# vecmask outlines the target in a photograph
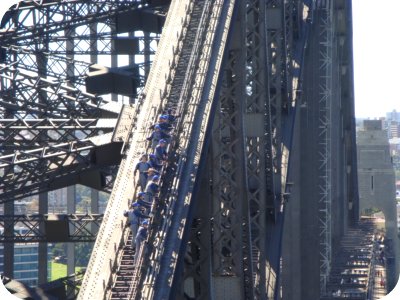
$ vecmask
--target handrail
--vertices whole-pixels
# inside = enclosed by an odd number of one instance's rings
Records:
[[[167,85],[166,80],[170,68],[165,58],[174,56],[173,50],[179,43],[180,30],[182,30],[181,21],[179,17],[184,11],[184,6],[190,1],[186,0],[175,0],[170,4],[170,9],[160,41],[157,53],[150,72],[144,92],[145,99],[141,105],[137,104],[135,114],[133,118],[135,124],[132,129],[129,145],[124,157],[121,162],[118,174],[106,210],[103,222],[101,226],[83,282],[81,291],[77,299],[104,299],[112,279],[111,275],[115,269],[118,257],[119,249],[125,233],[125,218],[121,213],[128,205],[133,196],[133,192],[136,185],[133,179],[133,169],[135,160],[145,148],[146,138],[145,134],[149,124],[156,116],[163,103],[162,99],[159,92]]]
[[[193,48],[192,57],[199,57],[193,85],[189,79],[180,96],[184,98],[178,103],[185,103],[186,110],[177,127],[180,141],[176,174],[171,185],[169,194],[166,200],[167,204],[163,216],[162,228],[154,240],[157,242],[152,253],[146,253],[150,265],[147,269],[147,274],[145,279],[146,285],[141,289],[143,298],[152,298],[159,299],[165,297],[169,292],[171,284],[165,285],[166,280],[171,283],[174,268],[176,264],[175,254],[182,241],[179,237],[184,233],[191,196],[196,176],[197,167],[199,163],[209,119],[220,68],[235,1],[226,2],[215,0],[203,5],[204,11],[210,8],[210,14],[204,13],[202,20],[210,20],[201,40],[197,36],[198,46]],[[213,44],[215,38],[219,43]],[[201,48],[202,52],[195,53]],[[184,96],[186,91],[188,96]]]

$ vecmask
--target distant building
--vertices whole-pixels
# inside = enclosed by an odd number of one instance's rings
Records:
[[[386,113],[386,119],[389,121],[394,121],[398,123],[400,122],[400,112],[398,112],[395,110],[394,110],[391,112]]]
[[[66,212],[67,206],[67,189],[65,188],[61,188],[63,189],[60,189],[48,192],[48,202],[49,212],[54,213],[62,213]]]
[[[18,243],[14,245],[14,274],[13,279],[21,282],[29,286],[34,287],[38,285],[38,243]],[[0,244],[0,273],[2,273],[4,269],[3,260],[4,262],[4,248],[3,244]],[[50,279],[51,271],[51,264],[48,264],[48,279]],[[23,234],[23,231],[28,229],[23,228],[19,228],[20,233]],[[51,260],[50,250],[48,256]]]
[[[397,220],[398,228],[400,231],[400,204],[397,204]]]
[[[399,122],[395,121],[388,121],[388,129],[387,127],[388,133],[388,137],[391,139],[395,138],[399,138],[400,136],[400,126]]]

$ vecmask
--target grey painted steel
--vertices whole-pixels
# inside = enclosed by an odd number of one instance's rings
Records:
[[[214,99],[218,80],[221,73],[220,69],[226,42],[230,27],[235,1],[211,1],[208,4],[212,10],[209,14],[210,20],[208,24],[207,33],[200,52],[201,57],[195,82],[200,82],[195,87],[195,91],[201,99],[197,99],[195,94],[190,98],[189,106],[192,102],[199,101],[198,111],[194,110],[190,113],[196,115],[193,126],[187,126],[191,131],[191,137],[183,135],[187,141],[187,157],[180,162],[188,165],[183,167],[182,178],[179,183],[177,202],[180,202],[186,198],[185,202],[190,201],[195,177],[199,174],[195,171],[200,163],[201,155],[206,137],[206,131],[211,118],[211,108]],[[187,208],[185,208],[180,215],[174,213],[175,224],[179,224],[186,218],[187,212]],[[156,299],[162,299],[169,296],[168,290],[164,286],[164,290],[157,294],[157,288],[154,297]],[[231,285],[230,294],[232,299],[238,295],[239,287],[236,280],[236,284]],[[216,283],[216,297],[218,297],[218,290],[223,286]],[[174,236],[174,227],[171,227],[169,235]],[[194,137],[195,141],[199,137],[197,144],[192,142],[188,143]],[[172,247],[172,238],[166,245]],[[209,65],[202,70],[202,63],[207,66],[207,60]],[[188,181],[189,177],[193,177],[191,185]],[[184,235],[182,225],[180,225],[181,229],[179,231]],[[156,282],[162,282],[162,276]],[[161,267],[162,271],[168,263]],[[205,76],[202,83],[202,76]],[[192,163],[189,159],[193,159]]]
[[[38,253],[38,284],[42,284],[48,281],[48,249],[47,244],[44,240],[44,242],[39,242]],[[39,194],[39,214],[47,214],[48,212],[48,193],[43,193]],[[40,222],[42,223],[39,223],[39,229],[40,233],[45,231],[45,226],[44,222]]]
[[[82,289],[77,299],[95,299],[102,298],[106,293],[107,288],[110,283],[112,270],[118,261],[118,247],[127,237],[128,231],[124,231],[125,218],[121,212],[128,207],[128,201],[132,198],[135,188],[133,174],[133,169],[134,163],[139,154],[146,148],[146,142],[145,138],[149,133],[148,127],[155,120],[158,113],[161,109],[162,99],[159,92],[164,90],[167,84],[166,80],[169,76],[170,64],[164,57],[174,57],[174,52],[178,47],[181,26],[181,19],[175,16],[185,16],[183,2],[178,1],[171,3],[172,10],[177,9],[174,19],[170,13],[167,18],[164,31],[159,43],[158,50],[149,75],[144,93],[145,99],[139,99],[136,108],[135,123],[131,125],[132,134],[129,141],[129,146],[126,151],[125,157],[121,162],[117,177],[109,201],[105,214],[105,221],[100,229],[92,255],[82,285]]]
[[[22,69],[20,71],[16,66],[0,64],[0,77],[2,81],[1,99],[0,104],[2,105],[1,110],[2,116],[4,113],[4,109],[11,109],[15,111],[15,115],[25,119],[26,114],[35,114],[39,117],[63,117],[92,116],[116,116],[121,109],[121,105],[103,99],[70,86],[66,84],[57,82],[55,79],[48,79],[40,77]],[[46,106],[44,106],[36,101],[41,97]],[[49,98],[43,100],[43,93]]]
[[[9,201],[38,193],[38,183],[32,183],[32,176],[39,177],[43,172],[52,173],[54,168],[49,168],[46,163],[66,169],[72,160],[86,166],[75,170],[75,174],[68,171],[58,171],[49,182],[40,184],[40,191],[51,190],[79,182],[104,190],[109,191],[114,178],[106,179],[107,185],[100,183],[113,172],[93,163],[102,152],[118,152],[114,146],[98,151],[102,133],[113,131],[110,127],[118,118],[122,105],[85,92],[84,84],[90,64],[77,58],[83,48],[90,47],[92,63],[104,48],[107,53],[113,54],[113,63],[115,67],[118,53],[114,45],[116,16],[120,13],[139,9],[142,1],[78,1],[67,2],[57,1],[47,2],[27,1],[10,9],[2,20],[2,25],[5,30],[0,37],[2,41],[2,57],[0,69],[1,84],[0,101],[0,114],[4,118],[14,118],[15,122],[35,124],[35,128],[11,128],[9,119],[0,125],[4,131],[5,147],[15,153],[5,152],[0,153],[0,160],[7,163],[2,168],[3,180],[0,186],[8,192],[1,195]],[[62,144],[72,150],[76,144],[90,137],[95,137],[94,151],[90,151],[89,155],[65,157],[66,152],[59,152],[60,156],[49,158],[36,162],[31,161],[17,167],[12,164],[19,161],[18,156],[29,156],[47,152],[49,147]],[[156,51],[158,35],[138,38],[139,46],[144,43],[151,44],[151,50]],[[35,24],[47,32],[42,38],[37,38],[34,32],[29,32],[28,23]],[[83,130],[82,123],[78,125],[82,131],[72,128],[74,120],[93,119],[92,125]],[[65,125],[63,129],[56,127],[48,128],[39,126],[39,119],[53,119],[52,124]],[[144,69],[151,61],[145,61],[139,68],[140,78],[139,91],[146,75]],[[87,172],[94,173],[98,179],[96,184],[91,183]],[[11,175],[14,170],[24,169],[18,178]],[[132,51],[130,56],[142,56],[143,52],[136,53]],[[100,118],[112,118],[108,125]],[[19,154],[20,149],[34,151]],[[81,153],[88,153],[87,148],[81,148]],[[158,14],[162,16],[162,7],[158,7]],[[146,8],[147,14],[153,10],[150,6]],[[62,122],[66,118],[70,119],[69,124]],[[69,173],[70,181],[59,179],[68,177]],[[77,180],[77,173],[84,174]],[[115,159],[113,165],[117,164],[120,159]],[[7,116],[7,111],[12,111],[12,115]],[[107,142],[108,135],[102,141]],[[151,59],[146,52],[146,59]],[[115,94],[112,99],[118,99]],[[91,165],[89,171],[87,165]]]
[[[294,105],[298,78],[295,74],[299,61],[293,59],[294,40],[307,8],[304,4],[315,5],[316,1],[260,1],[239,1],[246,9],[239,13],[240,28],[247,38],[235,37],[227,61],[227,83],[222,94],[220,108],[227,107],[228,114],[218,110],[211,154],[205,174],[176,179],[171,183],[183,193],[169,195],[167,200],[173,202],[179,198],[191,203],[173,214],[172,205],[166,215],[166,221],[158,235],[154,273],[160,271],[160,284],[171,283],[175,289],[184,258],[182,252],[185,246],[171,234],[187,235],[189,228],[193,227],[186,258],[199,256],[194,266],[187,265],[184,283],[179,290],[200,299],[217,298],[275,298],[279,297],[281,219],[287,190],[287,172],[290,150],[285,130],[290,105]],[[128,234],[121,211],[126,208],[135,190],[132,168],[137,157],[147,146],[148,127],[165,107],[171,104],[182,114],[179,123],[179,143],[173,142],[182,174],[196,174],[197,170],[186,170],[183,166],[199,163],[201,147],[211,135],[205,136],[212,96],[208,99],[200,92],[204,77],[211,80],[205,83],[207,94],[212,95],[222,71],[217,71],[210,77],[207,60],[200,60],[199,69],[190,69],[187,74],[174,73],[185,63],[195,58],[180,58],[190,20],[191,0],[177,0],[172,2],[154,64],[151,69],[145,89],[140,98],[128,100],[137,102],[128,118],[120,114],[121,105],[84,92],[81,88],[85,65],[71,59],[62,70],[70,70],[68,77],[56,76],[58,67],[66,61],[69,55],[90,53],[92,63],[97,60],[97,54],[118,53],[118,46],[114,41],[118,27],[115,21],[120,13],[130,14],[142,1],[93,1],[73,0],[68,2],[54,1],[25,1],[6,14],[2,24],[10,30],[0,36],[1,43],[8,47],[11,41],[27,49],[8,49],[9,55],[6,61],[1,61],[0,73],[2,117],[26,120],[32,115],[39,119],[53,118],[66,119],[94,119],[106,118],[117,119],[123,131],[116,137],[111,133],[101,136],[95,128],[91,128],[89,140],[77,137],[73,142],[62,136],[47,150],[47,145],[14,153],[2,152],[0,159],[9,172],[4,178],[12,189],[15,182],[13,170],[25,165],[29,174],[28,160],[42,162],[54,155],[51,160],[57,167],[57,180],[41,189],[46,190],[80,181],[87,182],[113,172],[110,166],[119,163],[118,157],[102,165],[106,170],[79,168],[73,174],[66,165],[75,167],[91,161],[84,153],[90,148],[96,161],[122,152],[123,156],[116,179],[107,182],[114,185],[102,227],[89,264],[80,299],[100,299],[107,296],[120,258],[119,247],[125,243]],[[293,197],[300,205],[291,208],[292,234],[296,247],[289,249],[294,270],[302,271],[292,292],[294,299],[317,299],[319,293],[312,286],[320,274],[320,263],[314,259],[319,255],[317,208],[313,203],[315,183],[310,179],[321,174],[314,169],[318,154],[309,142],[319,143],[312,114],[318,112],[312,108],[320,95],[313,94],[313,75],[318,68],[309,57],[301,122],[296,123],[303,139],[297,139],[297,149],[304,154],[307,162],[298,160],[298,194]],[[343,11],[349,12],[349,1],[320,1],[334,5],[337,52],[333,52],[333,84],[338,101],[333,108],[332,122],[337,125],[343,116],[345,127],[333,126],[332,136],[338,156],[332,159],[334,173],[331,181],[334,203],[331,231],[332,247],[336,244],[354,210],[357,205],[356,195],[348,189],[354,188],[354,162],[349,158],[353,153],[351,118],[354,111],[346,103],[353,103],[351,58],[344,48],[350,47],[349,24],[345,22]],[[214,200],[199,210],[200,223],[190,224],[193,199],[185,196],[200,180]],[[145,269],[136,274],[152,284],[142,289],[150,295],[170,295],[171,286],[153,287],[156,276]],[[220,37],[203,45],[203,51],[219,49],[219,55],[210,60],[219,66],[225,41]],[[28,183],[21,194],[17,185],[11,193],[1,195],[7,202],[40,187]],[[31,55],[47,66],[48,78],[42,69],[31,75],[40,63],[25,66],[20,62]],[[143,52],[146,61],[142,75],[148,73],[150,36],[145,32]],[[179,90],[183,83],[190,84],[185,78],[194,74],[199,75],[190,89]],[[38,48],[48,43],[63,57],[56,57]],[[67,153],[72,158],[80,151],[82,159],[73,164],[68,159],[58,163]],[[27,22],[16,22],[24,15],[41,30],[31,31]],[[41,179],[53,174],[52,167],[34,175]],[[318,23],[317,12],[310,9],[308,21]],[[21,133],[7,128],[10,142]],[[72,33],[79,26],[87,28],[86,34]],[[290,281],[284,280],[283,291],[292,289]],[[314,46],[319,43],[317,32],[313,30]],[[308,55],[312,57],[319,51],[315,46]],[[205,107],[194,105],[203,98]],[[182,156],[188,148],[193,157]],[[194,104],[187,107],[180,97]],[[216,6],[211,13],[218,14],[220,6]],[[67,8],[72,9],[70,14],[61,15]],[[114,54],[112,64],[116,68],[117,58]],[[54,21],[48,20],[49,15],[57,16]],[[336,63],[340,63],[342,73],[338,72]],[[91,182],[92,186],[101,188],[101,184]],[[28,145],[30,141],[24,138],[22,144]],[[182,187],[186,179],[191,185]],[[189,130],[196,127],[196,135]],[[206,39],[214,34],[211,29]],[[241,196],[231,201],[236,193]],[[217,247],[210,246],[213,239]],[[300,173],[300,166],[307,174]],[[114,94],[111,99],[120,99]],[[226,196],[226,189],[232,192]]]
[[[70,214],[74,214],[76,210],[76,187],[77,186],[74,185],[67,187],[67,213]],[[67,275],[75,273],[75,243],[67,243]]]
[[[0,118],[4,119],[0,124],[0,132],[5,144],[0,154],[1,168],[1,202],[8,206],[13,205],[12,201],[31,195],[79,183],[111,192],[121,157],[122,145],[127,140],[131,127],[133,110],[127,106],[87,93],[84,84],[89,64],[77,55],[90,54],[92,63],[96,62],[98,55],[111,54],[116,66],[117,56],[121,51],[139,59],[145,55],[142,44],[147,43],[145,61],[138,65],[142,85],[147,74],[145,70],[151,63],[149,54],[153,54],[157,47],[158,36],[154,35],[135,38],[136,48],[127,53],[126,45],[114,44],[117,15],[139,9],[146,1],[127,0],[109,1],[28,1],[17,4],[8,11],[2,20],[0,75]],[[82,220],[70,225],[86,222],[82,227],[72,227],[77,238],[84,231],[86,226],[92,225],[94,232],[97,232],[96,220]],[[34,240],[47,241],[41,232],[40,236],[10,237],[11,241],[30,241]],[[93,233],[91,237],[86,234],[80,236],[81,240],[94,241]],[[162,19],[164,7],[159,6],[156,13]],[[147,5],[146,10],[147,15],[152,14],[152,5]],[[30,216],[21,221],[29,223]],[[139,22],[142,15],[139,11],[137,14]],[[12,243],[8,243],[6,249],[13,247]],[[35,31],[31,30],[31,24],[35,24]],[[114,94],[113,100],[121,100]],[[168,5],[168,1],[164,1],[163,5]],[[91,144],[93,149],[85,147]],[[9,260],[12,269],[11,254]],[[137,90],[144,88],[139,85]],[[130,99],[131,104],[136,99]],[[12,217],[8,222],[13,223]],[[15,216],[16,220],[22,216]],[[117,127],[113,133],[113,127]]]
[[[95,0],[89,2],[85,0],[62,1],[58,0],[47,3],[47,1],[38,1],[31,0],[25,2],[21,5],[14,5],[5,16],[2,25],[5,30],[0,38],[1,44],[8,44],[17,42],[23,44],[28,44],[34,39],[46,32],[48,40],[52,40],[53,35],[57,37],[57,33],[63,30],[73,27],[85,26],[89,23],[110,23],[110,19],[114,21],[113,18],[122,13],[131,11],[140,6],[142,1],[132,0]],[[35,24],[35,31],[31,30],[31,24]],[[53,13],[50,17],[54,20],[48,20],[49,12]],[[35,22],[21,22],[22,19],[29,20]],[[20,17],[21,12],[25,13]],[[12,22],[17,19],[17,22]]]
[[[184,68],[185,74],[183,82],[182,90],[177,103],[179,112],[183,112],[177,126],[177,138],[181,149],[178,153],[176,173],[172,182],[171,191],[176,191],[169,194],[164,220],[161,225],[164,230],[157,233],[156,244],[151,249],[148,273],[143,281],[143,289],[138,286],[134,285],[133,298],[140,297],[159,299],[171,297],[171,285],[174,279],[177,266],[177,259],[181,248],[186,246],[181,244],[188,230],[188,213],[193,200],[192,193],[198,179],[197,174],[200,162],[203,157],[204,144],[210,120],[215,90],[217,86],[218,78],[226,41],[232,16],[234,0],[230,2],[214,1],[205,1],[205,3],[193,3],[194,8],[190,15],[190,24],[194,20],[195,27],[193,31],[188,31],[189,40],[192,46],[189,63]],[[176,73],[176,77],[184,75],[181,73]],[[172,88],[179,89],[175,84]],[[194,40],[189,37],[195,35]],[[164,282],[170,282],[166,286]]]
[[[353,183],[357,176],[355,169],[354,138],[355,134],[354,121],[354,95],[352,81],[352,48],[351,23],[348,19],[351,14],[350,1],[326,1],[318,4],[310,17],[305,20],[311,25],[304,63],[304,79],[301,90],[302,96],[300,119],[297,128],[300,136],[295,147],[298,152],[293,191],[287,208],[291,219],[286,219],[287,225],[285,234],[293,240],[285,239],[283,261],[284,270],[283,281],[283,293],[285,299],[318,299],[325,291],[324,282],[317,286],[316,282],[323,278],[328,278],[327,268],[329,261],[329,252],[333,253],[338,249],[340,241],[350,223],[356,220],[353,207],[357,205],[357,185]],[[325,4],[332,4],[331,11],[333,15],[331,27],[333,37],[331,47],[328,42],[326,32],[326,9]],[[326,210],[327,201],[322,196],[326,196],[329,191],[331,210]],[[330,174],[324,167],[330,163]],[[326,54],[331,56],[331,63],[327,59]],[[327,109],[330,109],[330,116],[326,116]],[[326,144],[329,133],[330,145]],[[330,176],[330,180],[324,180],[326,175]],[[300,280],[292,285],[291,280]],[[331,224],[323,224],[327,219]],[[325,97],[331,97],[329,102]],[[330,108],[326,106],[330,101]],[[323,233],[323,240],[319,237]],[[329,47],[331,52],[326,52]],[[290,205],[296,201],[296,205]]]
[[[5,232],[11,229],[12,230],[15,226],[22,225],[28,229],[27,232],[21,233],[16,233],[12,236],[8,236],[5,234],[0,236],[0,242],[7,244],[10,243],[22,243],[43,242],[47,242],[47,235],[45,227],[46,221],[50,219],[57,219],[57,216],[64,217],[69,225],[69,234],[63,242],[93,242],[96,238],[97,231],[103,219],[103,214],[71,214],[61,215],[47,214],[19,215],[7,214],[0,216],[0,228],[4,228]],[[93,233],[90,228],[94,229]]]
[[[211,159],[210,164],[212,189],[208,197],[211,204],[209,213],[213,219],[209,232],[202,232],[202,234],[208,234],[211,241],[207,250],[212,253],[210,260],[212,274],[210,286],[202,287],[209,290],[213,299],[255,299],[252,251],[252,244],[249,221],[250,217],[247,194],[248,189],[246,168],[245,113],[246,83],[246,74],[242,70],[246,68],[247,50],[241,46],[246,42],[246,2],[242,1],[237,4],[234,22],[231,31],[230,44],[225,61],[225,67],[219,102],[216,112],[212,134],[212,140],[210,152]],[[204,220],[204,224],[211,220]]]
[[[333,103],[333,71],[332,67],[333,61],[333,36],[334,32],[333,13],[334,8],[332,0],[324,3],[319,3],[319,27],[317,31],[320,37],[319,42],[319,53],[318,57],[320,69],[318,81],[319,85],[318,92],[320,96],[318,108],[318,132],[319,138],[318,142],[319,164],[319,171],[317,182],[317,186],[319,198],[319,230],[320,288],[321,296],[328,295],[327,284],[329,280],[332,258],[332,186],[333,184],[332,171],[333,160],[332,155],[333,147],[332,143],[333,125],[332,117]]]
[[[16,151],[12,154],[5,155],[1,156],[1,160],[0,167],[4,175],[0,181],[3,188],[3,192],[1,196],[1,202],[5,202],[35,194],[39,192],[40,187],[46,188],[50,190],[69,185],[62,181],[62,177],[68,177],[68,175],[83,173],[83,172],[98,169],[98,167],[117,164],[119,160],[118,157],[109,156],[105,156],[106,160],[101,161],[100,153],[118,153],[121,147],[121,143],[112,143],[112,133],[83,140],[73,141],[56,145],[50,145],[41,147],[37,149]],[[45,174],[49,176],[42,181],[37,179]],[[80,177],[70,178],[72,184]],[[18,171],[14,173],[14,167]],[[56,184],[59,179],[60,185]]]
[[[263,168],[257,169],[252,168],[246,169],[249,155],[244,151],[250,151],[254,157],[262,157],[266,150],[259,150],[258,146],[251,145],[245,137],[259,134],[261,141],[264,132],[269,132],[272,137],[271,131],[263,131],[263,125],[262,116],[244,112],[248,107],[244,104],[259,101],[258,110],[269,109],[268,98],[263,97],[263,91],[268,90],[263,84],[267,83],[265,68],[259,67],[266,63],[266,48],[259,42],[265,29],[259,16],[263,6],[258,3],[241,3],[235,18],[233,33],[226,60],[220,102],[216,111],[208,169],[203,176],[202,188],[207,189],[207,184],[211,184],[208,193],[204,191],[199,198],[197,206],[200,212],[195,214],[193,231],[185,258],[191,262],[185,264],[185,281],[182,286],[181,297],[185,293],[196,299],[253,299],[266,297],[267,284],[265,260],[267,260],[269,285],[268,292],[271,297],[278,297],[278,283],[275,279],[279,274],[279,256],[280,242],[278,236],[282,229],[282,225],[269,225],[269,230],[264,224],[267,220],[265,214],[258,214],[256,205],[248,203],[248,193],[254,192],[247,187],[248,176],[264,176]],[[282,150],[285,155],[281,160],[283,179],[279,178],[279,183],[286,191],[286,177],[288,169],[289,147],[290,136]],[[271,231],[276,231],[276,238],[271,234],[271,245],[266,244],[265,237]],[[281,194],[276,193],[278,217],[281,209]],[[298,76],[297,74],[287,86],[297,88]],[[269,157],[274,154],[272,142],[265,148],[270,150]],[[282,80],[273,84],[280,86],[287,83]],[[270,202],[270,208],[274,207],[275,194]],[[269,255],[270,263],[266,258],[268,245],[270,249]],[[242,69],[250,70],[245,78]],[[243,44],[250,45],[246,50],[241,47]],[[291,91],[287,91],[288,96],[297,94]],[[255,246],[259,241],[258,232],[263,241]],[[260,200],[260,205],[266,205],[266,201]],[[255,217],[250,224],[249,216]],[[254,34],[254,26],[259,30]],[[272,213],[270,220],[276,219]],[[271,41],[271,47],[276,44]]]
[[[177,291],[177,299],[184,299],[186,295],[192,298],[199,299],[215,299],[214,292],[211,288],[213,280],[212,266],[213,250],[211,246],[211,230],[212,222],[209,221],[212,219],[212,199],[210,196],[212,193],[210,182],[211,168],[211,153],[209,153],[207,159],[204,172],[201,174],[202,178],[200,184],[200,190],[198,196],[198,200],[194,209],[194,220],[192,224],[191,235],[187,246],[187,250],[185,254],[186,260],[183,277],[183,282],[179,285],[179,291]]]
[[[14,256],[14,244],[10,243],[11,244],[4,244],[3,269],[4,275],[8,277],[13,278],[13,274]],[[10,239],[14,238],[14,223],[10,220],[6,220],[4,224],[5,224],[4,231],[4,237]],[[14,213],[14,204],[13,202],[9,202],[4,204],[4,213],[7,214],[13,215]]]
[[[5,45],[0,48],[8,55],[14,55],[16,58],[14,63],[18,64],[18,68],[36,73],[38,70],[45,71],[44,75],[48,78],[57,78],[61,82],[67,83],[67,81],[74,82],[76,88],[82,87],[84,84],[84,80],[90,64],[84,61],[76,60],[70,55],[75,54],[69,45],[68,50],[68,56],[55,55],[53,51],[46,50],[48,46],[39,51],[21,46],[15,45]],[[63,41],[66,42],[66,48],[68,43],[71,44],[72,41]],[[69,36],[74,36],[71,32]],[[61,79],[65,76],[64,80]]]

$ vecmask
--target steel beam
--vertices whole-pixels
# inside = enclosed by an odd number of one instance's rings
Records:
[[[92,227],[99,228],[103,219],[103,214],[71,214],[61,215],[39,214],[32,215],[0,215],[0,228],[2,233],[0,236],[0,243],[20,243],[43,242],[48,242],[46,231],[40,228],[47,222],[51,222],[51,219],[57,219],[60,215],[65,219],[69,227],[69,235],[61,242],[93,242],[96,238],[96,231],[92,231]],[[10,229],[13,231],[13,235],[10,236],[3,233]],[[24,231],[14,231],[15,227],[24,227]],[[51,226],[52,223],[47,223]]]
[[[319,68],[318,79],[319,84],[318,93],[319,97],[318,104],[318,136],[319,170],[317,183],[319,199],[318,201],[319,205],[319,234],[320,238],[319,243],[320,277],[320,296],[328,295],[327,282],[328,284],[331,269],[332,257],[332,235],[333,231],[332,226],[332,166],[333,162],[331,153],[332,149],[332,130],[334,125],[332,120],[333,94],[333,89],[334,85],[333,78],[334,74],[332,70],[334,50],[333,41],[334,37],[333,2],[328,0],[327,2],[319,4],[318,11],[319,20],[318,25],[319,42],[318,49],[318,64]]]
[[[266,5],[261,1],[249,1],[249,8],[247,12],[248,21],[246,25],[248,50],[247,67],[247,87],[248,91],[245,104],[245,128],[247,164],[246,169],[248,180],[248,189],[247,194],[250,210],[251,238],[254,258],[253,265],[256,285],[255,289],[257,298],[264,297],[270,289],[269,283],[270,273],[266,259],[266,219],[271,217],[266,208],[271,208],[275,196],[274,191],[274,168],[273,163],[274,155],[272,145],[273,134],[272,125],[272,114],[269,93],[269,83],[266,75],[270,69],[267,58],[267,45],[269,41],[266,34]]]
[[[86,119],[80,118],[58,119],[15,119],[0,119],[0,131],[3,140],[2,145],[2,149],[17,150],[26,150],[34,148],[41,144],[47,143],[56,144],[63,141],[85,139],[113,131],[117,123],[117,119]]]
[[[246,74],[242,71],[246,69],[247,55],[247,50],[241,46],[246,43],[246,1],[237,3],[236,20],[231,31],[231,44],[226,56],[225,67],[220,97],[220,101],[214,121],[214,128],[212,134],[211,154],[212,156],[210,169],[212,173],[211,213],[213,221],[211,227],[213,234],[211,235],[212,253],[211,269],[212,273],[212,284],[214,288],[213,297],[218,298],[226,297],[233,299],[255,299],[255,285],[253,273],[253,256],[250,223],[250,209],[247,195],[248,187],[248,181],[246,169],[245,113],[246,83]]]
[[[1,82],[0,101],[1,108],[0,114],[4,119],[4,109],[12,110],[16,116],[20,115],[23,119],[26,115],[33,114],[39,117],[81,117],[85,116],[89,117],[111,116],[115,117],[119,113],[121,106],[116,103],[112,103],[94,95],[84,92],[61,82],[46,79],[23,70],[19,70],[12,66],[2,64],[0,67],[0,78]],[[36,100],[42,93],[46,93],[47,99],[41,103]]]
[[[91,55],[91,63],[95,63],[99,55],[112,55],[112,63],[115,68],[120,54],[129,55],[129,60],[139,73],[137,92],[141,92],[159,40],[159,35],[146,33],[143,37],[136,32],[129,32],[130,38],[116,36],[116,28],[119,15],[134,12],[138,23],[137,30],[145,29],[143,16],[157,15],[161,25],[165,16],[164,12],[170,1],[120,0],[32,1],[20,1],[7,12],[1,22],[0,95],[0,133],[3,143],[0,151],[1,203],[11,206],[14,200],[39,193],[79,183],[101,190],[111,192],[122,156],[132,129],[134,107],[121,105],[127,101],[116,94],[112,96],[113,101],[88,93],[84,85],[90,65],[84,55]],[[12,253],[6,251],[10,272],[12,272]],[[91,231],[97,232],[99,226],[92,222]],[[129,99],[129,103],[135,103],[136,96]],[[94,204],[92,209],[97,210],[99,205]],[[64,221],[58,220],[61,227]],[[12,247],[11,242],[6,248]]]
[[[51,40],[52,36],[65,29],[77,28],[77,27],[91,23],[106,23],[111,24],[116,22],[115,18],[121,14],[136,10],[144,4],[144,1],[132,0],[126,0],[122,1],[116,0],[99,0],[93,1],[77,0],[75,1],[53,1],[48,4],[42,1],[34,1],[28,2],[35,5],[14,5],[6,14],[1,24],[3,29],[0,39],[2,45],[21,43],[27,44],[34,39],[47,39]],[[32,30],[32,24],[35,24],[35,30]],[[45,31],[46,35],[42,35]]]
[[[40,241],[38,247],[38,284],[42,284],[48,281],[48,245],[46,242]],[[44,215],[44,214],[48,214],[48,194],[47,192],[45,193],[40,193],[39,196],[39,214]],[[45,226],[44,222],[40,222],[39,224],[39,228],[38,228],[40,232],[45,232]]]

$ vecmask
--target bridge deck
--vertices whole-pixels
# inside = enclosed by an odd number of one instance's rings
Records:
[[[340,242],[340,250],[336,253],[331,271],[330,279],[327,285],[327,291],[328,295],[320,299],[328,300],[344,298],[349,299],[379,299],[387,294],[386,287],[386,269],[383,261],[380,257],[379,243],[374,236],[378,229],[373,218],[362,218],[360,222],[353,228],[348,231]]]

